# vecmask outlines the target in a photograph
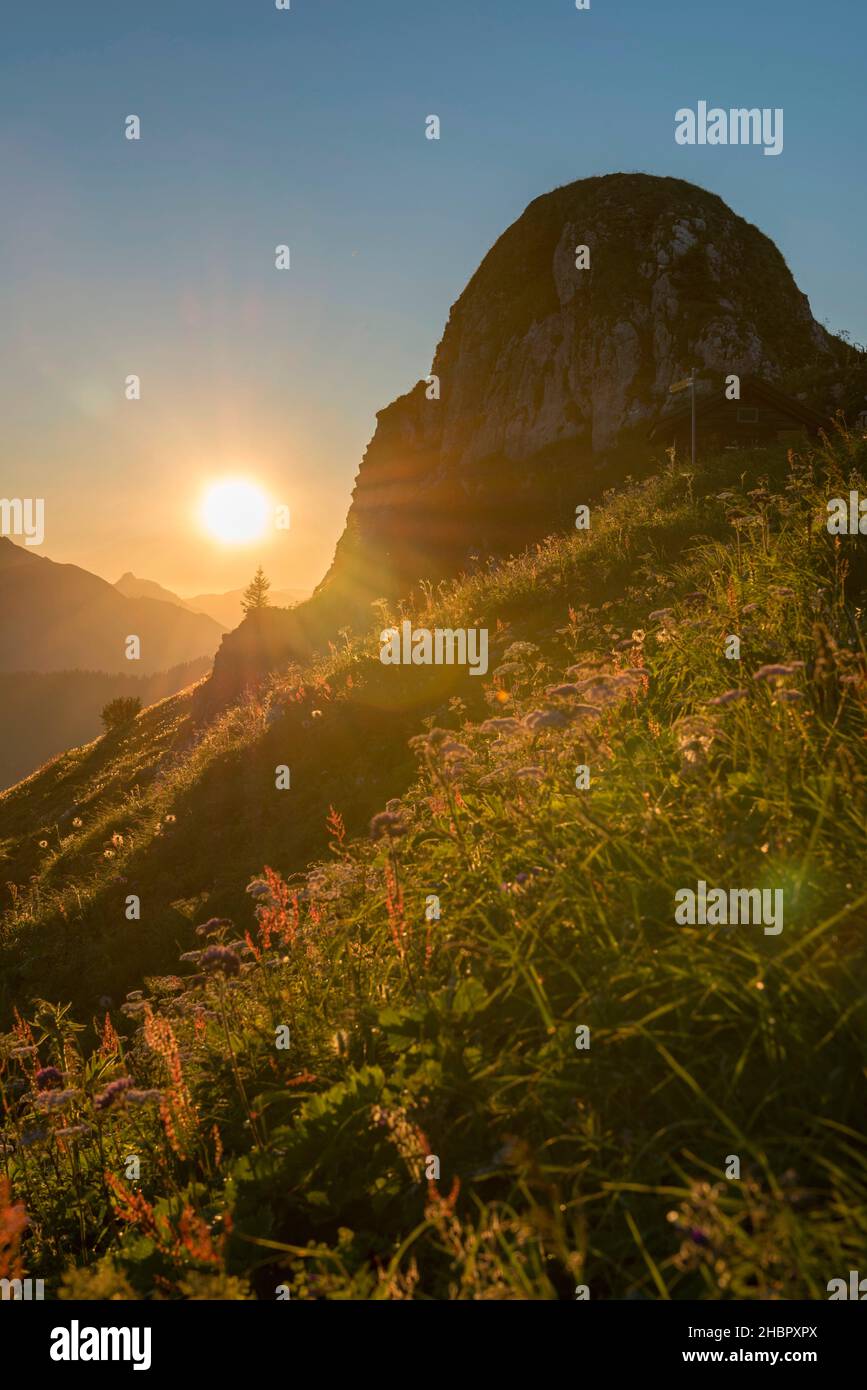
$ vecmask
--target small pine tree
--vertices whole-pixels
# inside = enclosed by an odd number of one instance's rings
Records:
[[[267,607],[269,603],[267,591],[271,588],[270,581],[266,577],[260,564],[253,579],[246,589],[241,602],[242,608],[245,614]]]
[[[137,697],[118,697],[105,705],[101,713],[101,717],[106,733],[110,732],[132,722],[137,716],[141,709],[141,700]]]

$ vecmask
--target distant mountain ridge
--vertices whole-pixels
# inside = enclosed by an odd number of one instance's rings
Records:
[[[131,599],[148,598],[172,604],[188,611],[194,611],[187,602],[173,592],[154,581],[137,577],[129,570],[117,580],[113,587],[124,596]]]
[[[57,563],[2,537],[0,541],[0,671],[46,672],[79,670],[121,673],[138,676],[151,675],[202,657],[211,657],[219,644],[223,629],[212,618],[150,597],[128,598],[103,579],[75,565]],[[125,641],[133,634],[141,641],[141,659],[128,660]]]
[[[241,602],[245,590],[240,588],[220,593],[207,593],[184,599],[154,581],[139,578],[128,571],[113,586],[126,597],[135,598],[147,597],[176,605],[188,611],[207,615],[228,631],[242,623],[244,615]],[[268,593],[271,606],[280,608],[291,607],[307,598],[310,590],[285,590],[273,589]]]

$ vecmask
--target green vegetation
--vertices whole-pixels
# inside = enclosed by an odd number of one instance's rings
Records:
[[[490,572],[428,592],[413,614],[422,626],[487,625],[494,659],[486,682],[454,670],[381,667],[375,637],[351,638],[311,670],[282,672],[205,729],[191,726],[189,694],[162,701],[117,738],[72,752],[0,799],[0,853],[12,896],[0,943],[8,1032],[0,1038],[1,1161],[12,1190],[0,1190],[0,1252],[69,1297],[273,1297],[282,1285],[295,1297],[571,1299],[586,1284],[592,1298],[824,1298],[827,1281],[857,1267],[867,1231],[863,1105],[867,668],[860,605],[867,581],[860,540],[827,535],[824,503],[866,483],[867,444],[843,434],[810,456],[733,455],[622,488],[593,511],[590,531],[551,540]],[[784,888],[785,928],[675,926],[674,893],[701,880],[727,887]],[[292,791],[275,790],[274,769],[291,764]],[[722,655],[730,633],[741,636],[741,661]],[[141,920],[125,919],[127,895],[141,898]],[[725,1179],[728,1155],[740,1156],[741,1178]]]
[[[101,718],[106,732],[112,732],[134,721],[141,711],[141,700],[137,697],[117,697],[105,705],[101,712]]]
[[[268,580],[260,564],[253,578],[245,590],[241,600],[241,605],[244,615],[263,608],[269,605],[268,591],[271,586],[270,580]]]

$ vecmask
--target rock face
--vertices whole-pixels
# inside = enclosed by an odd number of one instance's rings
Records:
[[[646,433],[669,400],[668,387],[695,365],[718,390],[729,373],[756,375],[817,403],[850,350],[817,323],[775,245],[716,196],[679,179],[617,174],[577,181],[535,200],[494,245],[452,309],[431,369],[435,383],[422,382],[378,414],[376,431],[361,463],[345,528],[328,573],[310,600],[296,609],[286,627],[287,647],[300,656],[346,623],[371,621],[370,600],[406,592],[420,577],[435,578],[472,566],[472,556],[519,550],[548,531],[571,527],[575,508],[650,459]],[[589,249],[589,268],[576,268],[578,247]]]
[[[317,597],[341,589],[343,598],[401,592],[421,576],[447,574],[467,563],[468,551],[491,552],[524,545],[546,528],[569,525],[575,504],[616,477],[618,460],[643,448],[648,428],[668,400],[668,387],[694,365],[721,384],[726,373],[755,374],[783,387],[809,388],[832,373],[847,349],[818,325],[774,243],[709,192],[676,179],[618,174],[579,181],[536,199],[494,245],[454,306],[431,368],[440,385],[438,401],[424,381],[379,414],[377,429],[362,461],[344,534]],[[589,248],[589,269],[575,268],[579,246]]]

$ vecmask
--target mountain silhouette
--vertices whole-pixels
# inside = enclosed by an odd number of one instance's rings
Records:
[[[137,577],[129,570],[115,582],[114,587],[124,596],[131,599],[148,598],[172,604],[189,611],[198,611],[172,591],[165,588],[154,581]]]
[[[210,618],[152,598],[126,598],[110,583],[72,564],[58,564],[4,538],[0,538],[0,670],[41,672],[73,670],[116,672],[142,677],[211,654],[219,644],[222,628]],[[141,655],[139,660],[126,659],[126,640],[134,634],[141,640]]]
[[[238,626],[243,621],[244,613],[241,604],[245,589],[239,588],[223,592],[201,594],[185,600],[154,581],[140,578],[128,571],[113,586],[126,596],[132,598],[151,598],[174,604],[191,612],[204,613],[224,628],[230,630]],[[280,608],[293,606],[309,596],[309,590],[287,590],[271,589],[268,596],[271,606]]]

